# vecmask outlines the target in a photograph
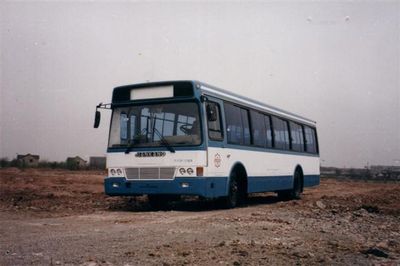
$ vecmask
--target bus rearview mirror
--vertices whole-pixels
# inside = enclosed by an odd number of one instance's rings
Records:
[[[212,122],[217,120],[217,114],[216,105],[212,104],[208,104],[207,107],[207,117],[208,121],[211,121]]]
[[[94,127],[94,128],[98,128],[100,123],[101,117],[100,111],[96,110],[95,114]]]

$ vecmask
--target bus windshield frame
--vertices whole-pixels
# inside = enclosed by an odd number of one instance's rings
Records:
[[[120,104],[113,106],[109,135],[108,146],[108,150],[113,150],[143,148],[156,148],[172,146],[175,147],[182,147],[199,146],[203,144],[203,131],[200,107],[200,102],[192,100],[184,101],[172,101]]]

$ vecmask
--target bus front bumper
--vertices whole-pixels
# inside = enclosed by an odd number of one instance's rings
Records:
[[[110,196],[131,196],[147,194],[159,194],[182,195],[195,195],[207,198],[214,198],[228,195],[227,194],[227,177],[182,177],[171,180],[128,180],[123,177],[118,178],[112,177],[106,177],[104,181],[105,193]]]

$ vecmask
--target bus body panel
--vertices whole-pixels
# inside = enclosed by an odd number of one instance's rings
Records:
[[[304,178],[304,187],[319,185],[319,157],[310,155],[300,155],[274,151],[275,152],[249,150],[246,148],[226,148],[208,147],[208,156],[209,160],[208,164],[207,173],[210,176],[229,176],[233,166],[237,163],[241,163],[245,168],[248,180],[248,193],[274,191],[289,189],[293,188],[293,178],[294,172],[297,166],[302,167]]]
[[[119,153],[112,153],[107,155],[107,168],[120,167],[124,169],[132,167],[155,167],[174,166],[177,172],[174,179],[170,180],[130,180],[123,177],[116,178],[112,177],[106,178],[105,183],[106,194],[113,196],[118,195],[166,194],[196,195],[208,198],[214,198],[227,195],[230,172],[236,163],[240,163],[245,167],[248,180],[247,193],[275,191],[293,188],[293,175],[297,166],[302,167],[305,187],[319,185],[319,157],[262,151],[252,151],[241,149],[209,147],[207,152],[203,151],[181,151],[174,153],[167,153],[165,157],[155,158],[151,157],[141,158],[136,157],[136,151],[129,154]],[[178,174],[179,168],[184,167],[196,167],[204,166],[204,176],[198,177],[192,177]],[[119,184],[118,188],[112,187],[115,182]]]

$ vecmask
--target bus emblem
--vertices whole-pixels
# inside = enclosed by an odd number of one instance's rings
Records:
[[[222,162],[221,157],[218,153],[216,155],[215,153],[214,162],[215,167],[217,167],[217,168],[221,166],[221,160]]]

